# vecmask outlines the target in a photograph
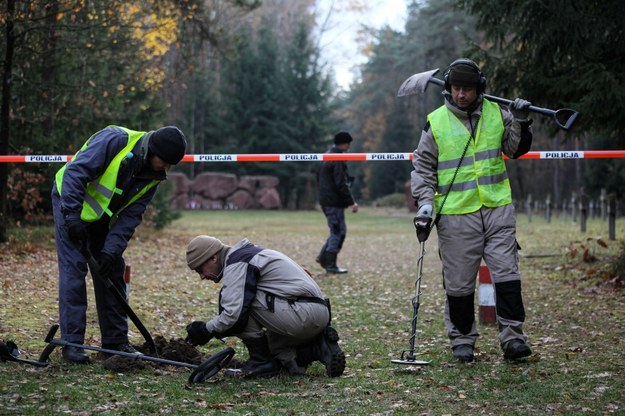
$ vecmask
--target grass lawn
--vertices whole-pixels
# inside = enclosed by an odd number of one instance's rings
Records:
[[[219,286],[203,280],[186,268],[184,253],[187,242],[197,234],[211,234],[232,245],[242,238],[285,252],[309,270],[332,302],[333,322],[341,337],[341,345],[347,356],[347,369],[341,378],[328,378],[319,362],[310,367],[306,376],[243,381],[226,378],[221,372],[203,384],[187,385],[190,370],[176,367],[157,367],[123,373],[108,372],[98,361],[88,367],[63,363],[58,349],[51,356],[50,366],[42,369],[15,362],[0,362],[0,414],[143,415],[147,414],[252,415],[516,415],[625,414],[625,348],[625,292],[600,283],[605,261],[622,249],[619,241],[608,241],[607,222],[591,220],[584,235],[570,219],[554,218],[550,225],[534,215],[531,224],[525,216],[518,217],[518,240],[523,249],[520,261],[527,318],[525,327],[534,355],[519,364],[503,361],[494,326],[480,325],[477,362],[461,365],[452,358],[442,319],[444,299],[435,231],[426,244],[420,312],[417,327],[417,359],[431,362],[427,367],[410,367],[391,364],[409,345],[418,246],[410,213],[365,207],[357,215],[347,211],[348,236],[338,264],[350,270],[347,275],[328,275],[313,261],[328,233],[322,212],[260,211],[186,212],[162,233],[140,228],[124,255],[131,266],[130,305],[153,335],[162,335],[168,339],[184,337],[187,322],[210,319],[216,312]],[[44,338],[50,326],[57,322],[57,267],[51,229],[40,229],[30,235],[30,240],[0,247],[0,340],[15,340],[24,358],[36,359],[45,346]],[[93,294],[90,287],[87,344],[100,346]],[[226,343],[236,349],[239,360],[248,357],[240,340],[228,337]],[[225,347],[217,340],[199,348],[207,355]],[[625,221],[618,219],[616,239],[625,239]],[[580,253],[585,249],[599,261],[585,263]],[[142,344],[141,335],[132,327],[131,343]]]

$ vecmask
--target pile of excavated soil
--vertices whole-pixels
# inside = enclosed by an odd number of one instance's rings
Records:
[[[202,362],[203,357],[200,351],[194,346],[182,339],[170,339],[168,342],[164,337],[159,335],[154,338],[157,354],[151,352],[149,347],[146,342],[141,346],[133,346],[139,351],[147,355],[173,361],[198,365]],[[121,373],[126,372],[131,372],[148,368],[166,365],[166,364],[123,356],[114,355],[103,360],[103,366],[108,370]]]

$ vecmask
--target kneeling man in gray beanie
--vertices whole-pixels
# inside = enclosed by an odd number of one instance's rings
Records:
[[[308,365],[315,361],[323,362],[328,376],[335,377],[341,376],[345,368],[345,356],[338,345],[339,335],[330,325],[330,304],[317,284],[306,270],[283,253],[255,245],[245,238],[231,247],[212,236],[200,235],[191,240],[186,251],[187,265],[204,279],[223,284],[219,297],[219,314],[208,321],[195,321],[186,326],[187,340],[195,345],[204,345],[214,337],[236,336],[242,340],[249,353],[249,359],[242,368],[227,370],[228,375],[243,377],[271,377],[283,370],[291,374],[304,374]]]

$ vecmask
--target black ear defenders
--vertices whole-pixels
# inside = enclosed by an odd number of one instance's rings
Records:
[[[480,94],[485,91],[486,83],[486,77],[482,73],[480,69],[475,62],[469,59],[465,58],[461,58],[452,62],[444,73],[443,77],[445,85],[445,89],[449,92],[451,91],[451,84],[449,79],[451,71],[453,70],[453,68],[459,65],[463,65],[468,66],[475,70],[478,77],[478,84],[476,87],[477,93]]]

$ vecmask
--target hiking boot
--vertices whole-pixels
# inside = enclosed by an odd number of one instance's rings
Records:
[[[316,339],[306,344],[301,345],[296,348],[296,365],[303,368],[306,368],[315,361],[317,360],[315,352]]]
[[[327,242],[326,242],[321,249],[320,253],[319,254],[316,258],[315,260],[322,268],[326,269],[328,265],[327,260],[326,252]]]
[[[530,347],[522,340],[518,339],[514,339],[505,343],[502,347],[504,354],[505,359],[513,360],[530,356],[532,353]]]
[[[326,369],[327,375],[331,377],[337,377],[342,375],[345,369],[346,363],[345,356],[338,344],[339,336],[337,332],[334,328],[327,326],[318,338],[314,350],[316,359],[323,363]]]
[[[291,360],[285,363],[282,363],[282,365],[290,375],[305,375],[306,373],[306,368],[302,366],[299,366],[296,360]]]
[[[73,363],[82,364],[90,364],[90,359],[83,348],[76,347],[72,346],[66,346],[62,348],[62,356],[65,360]]]
[[[225,371],[225,374],[231,377],[250,378],[268,378],[279,374],[282,367],[280,363],[271,356],[268,345],[267,338],[265,336],[258,338],[251,338],[243,340],[244,345],[247,347],[249,355],[248,361],[240,369],[230,368]]]
[[[452,348],[454,357],[458,359],[461,362],[472,362],[474,359],[474,349],[472,345],[468,344],[462,344],[456,346]]]
[[[125,353],[138,355],[142,355],[142,353],[138,351],[128,342],[127,342],[117,344],[103,343],[101,348],[105,349],[123,352]],[[103,355],[108,358],[114,354],[102,352]]]
[[[281,369],[280,363],[276,360],[259,361],[250,359],[240,368],[229,368],[225,370],[224,375],[235,378],[270,378],[279,374]]]

